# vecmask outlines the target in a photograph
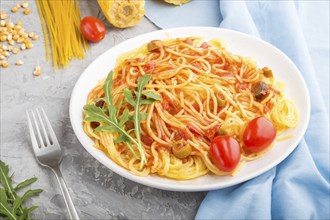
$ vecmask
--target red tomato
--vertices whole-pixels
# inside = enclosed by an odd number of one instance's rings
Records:
[[[92,16],[88,16],[84,18],[83,18],[80,25],[80,29],[84,38],[91,42],[98,42],[102,40],[105,37],[106,29],[103,23],[98,19]]]
[[[240,160],[240,154],[241,156],[239,142],[234,138],[230,136],[226,135],[227,136],[216,136],[211,142],[210,153],[212,161],[213,161],[218,168],[222,171],[229,172],[235,169],[235,168],[238,164]]]
[[[187,127],[190,132],[198,136],[204,136],[192,125],[188,124]]]
[[[250,121],[247,125],[244,131],[243,136],[243,141],[244,145],[249,151],[254,152],[259,152],[265,149],[266,148],[275,140],[277,131],[276,130],[273,124],[265,118],[263,117],[257,117]]]

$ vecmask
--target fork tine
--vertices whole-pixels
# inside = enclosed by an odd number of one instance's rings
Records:
[[[36,130],[38,138],[40,142],[40,146],[43,147],[45,147],[45,145],[41,135],[37,119],[36,118],[33,110],[31,110],[31,112],[33,120]]]
[[[40,122],[43,133],[47,146],[51,145],[50,144],[50,141],[46,131],[45,126],[43,122],[43,120],[40,114],[38,109],[36,109],[37,114]]]
[[[30,136],[32,144],[32,145],[35,151],[37,151],[39,147],[38,148],[38,143],[36,137],[32,124],[31,117],[30,119],[29,113],[30,112],[26,111],[27,118],[28,120],[28,124]]]
[[[47,116],[43,108],[42,107],[40,108],[44,118],[46,122],[47,127],[50,134],[50,135],[53,145],[58,145],[59,147],[59,144],[55,133]]]

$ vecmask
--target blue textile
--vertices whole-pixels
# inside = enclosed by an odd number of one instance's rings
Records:
[[[214,26],[220,18],[219,27],[240,31],[260,38],[272,44],[289,56],[299,69],[307,84],[311,97],[311,116],[309,125],[304,137],[292,154],[276,167],[257,177],[241,184],[223,189],[208,192],[197,213],[196,219],[330,219],[330,215],[329,154],[329,31],[329,1],[228,1],[220,0],[217,16],[204,10],[198,17],[203,20],[205,26]],[[167,14],[166,18],[157,17],[157,1],[147,1],[146,8],[148,18],[157,25],[162,28],[199,25],[190,19],[197,13],[201,13],[199,8],[191,7],[187,10],[189,4],[197,2],[211,5],[209,1],[193,0],[189,3],[181,6],[162,5],[162,14]],[[177,7],[176,14],[172,14],[173,7]],[[169,17],[173,17],[169,23]],[[215,22],[209,22],[213,18]],[[180,22],[172,23],[176,20]]]

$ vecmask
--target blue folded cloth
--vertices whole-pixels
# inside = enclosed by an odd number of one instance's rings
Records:
[[[146,16],[159,27],[166,28],[200,25],[214,27],[218,22],[220,27],[240,31],[260,38],[272,44],[281,50],[292,59],[301,72],[307,84],[311,97],[311,116],[309,125],[304,137],[292,154],[276,167],[257,177],[241,184],[223,189],[208,192],[197,213],[196,219],[329,219],[330,215],[329,154],[329,42],[329,1],[210,1],[193,0],[183,6],[175,6],[162,4],[158,1],[146,1]],[[202,4],[208,4],[209,10],[200,10]],[[193,17],[198,16],[198,23]]]

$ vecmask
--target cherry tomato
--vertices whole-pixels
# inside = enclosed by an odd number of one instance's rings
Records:
[[[265,149],[266,148],[275,140],[277,131],[273,124],[265,118],[263,117],[257,117],[250,121],[247,125],[244,131],[243,136],[243,141],[244,145],[249,151],[254,152],[259,152]]]
[[[235,169],[235,168],[238,164],[240,160],[240,154],[241,156],[239,142],[234,138],[230,136],[226,135],[224,136],[216,136],[216,137],[212,139],[211,143],[210,152],[211,158],[215,165],[222,171],[229,172]]]
[[[91,42],[98,42],[102,40],[105,37],[106,29],[104,25],[100,20],[95,17],[91,16],[86,16],[88,17],[83,18],[80,25],[80,29],[84,38]]]

